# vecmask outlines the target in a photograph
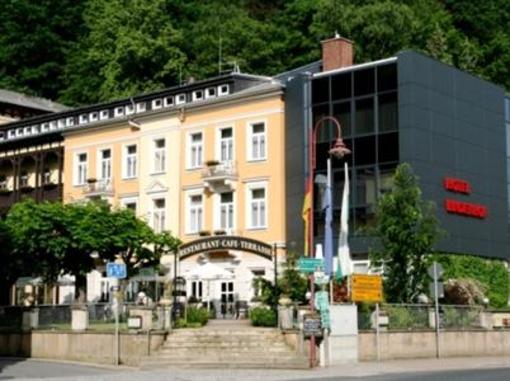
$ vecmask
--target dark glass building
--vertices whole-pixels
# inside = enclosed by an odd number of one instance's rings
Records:
[[[324,72],[318,63],[303,70],[285,74],[283,78],[287,86],[286,105],[289,170],[287,174],[288,201],[287,205],[289,216],[299,215],[304,195],[303,179],[308,171],[308,131],[322,116],[333,115],[341,124],[345,143],[353,152],[347,157],[350,173],[350,241],[353,257],[365,258],[373,241],[367,233],[367,228],[373,222],[377,198],[391,187],[392,177],[398,163],[409,162],[419,177],[424,198],[435,202],[439,221],[447,236],[437,244],[437,249],[447,252],[472,254],[490,257],[510,258],[508,222],[510,178],[507,174],[507,151],[505,145],[504,95],[502,88],[418,53],[407,51],[385,60],[338,68]],[[344,178],[342,161],[333,159],[334,237],[338,239],[341,197]],[[328,148],[336,136],[336,130],[326,123],[317,134],[317,173],[325,173]],[[304,226],[301,220],[288,217],[288,240],[302,247]],[[316,210],[315,215],[316,242],[322,242],[324,218]],[[316,196],[315,210],[319,209]]]

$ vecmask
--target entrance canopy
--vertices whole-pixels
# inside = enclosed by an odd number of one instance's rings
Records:
[[[271,245],[261,241],[237,236],[214,236],[200,239],[181,245],[179,249],[179,258],[182,259],[197,254],[207,252],[233,250],[244,251],[259,255],[267,259],[271,260],[273,254]]]
[[[186,274],[187,277],[194,278],[202,280],[230,279],[234,278],[234,274],[225,269],[210,262],[205,263],[205,264],[198,266],[190,272]]]

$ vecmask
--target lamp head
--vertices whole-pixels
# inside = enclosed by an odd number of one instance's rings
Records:
[[[332,146],[328,152],[331,155],[338,158],[341,158],[351,153],[351,149],[350,151],[344,143],[342,138],[337,138]]]

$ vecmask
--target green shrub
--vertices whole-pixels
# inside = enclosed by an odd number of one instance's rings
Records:
[[[187,327],[187,323],[185,319],[177,319],[175,323],[175,328],[185,328]]]
[[[276,326],[276,316],[275,311],[267,307],[256,307],[250,310],[249,315],[251,322],[253,326],[272,327]]]
[[[403,305],[401,306],[395,305],[391,306],[387,304],[384,308],[388,316],[388,329],[393,330],[403,330],[415,328],[428,328],[428,307],[408,306]]]
[[[209,318],[209,314],[208,310],[204,308],[190,307],[187,310],[187,322],[193,324],[197,323],[201,325],[202,326],[206,324],[207,324]]]

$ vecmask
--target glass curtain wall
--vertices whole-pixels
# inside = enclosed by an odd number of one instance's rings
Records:
[[[357,235],[366,235],[366,227],[373,223],[377,197],[392,187],[392,177],[399,160],[398,129],[398,113],[397,68],[395,63],[362,69],[340,73],[314,79],[312,85],[313,118],[314,124],[322,117],[328,115],[334,116],[341,124],[344,141],[353,153],[347,157],[350,173],[350,233]],[[336,132],[332,124],[326,122],[317,135],[317,174],[326,175],[326,164],[329,146],[336,136]],[[334,237],[338,235],[341,202],[344,179],[343,160],[333,159]],[[320,210],[320,197],[315,197],[315,232],[318,237],[324,235],[323,216]],[[316,187],[316,195],[320,195]]]

